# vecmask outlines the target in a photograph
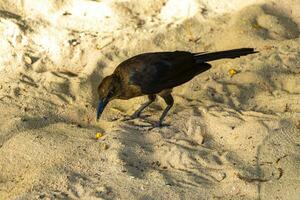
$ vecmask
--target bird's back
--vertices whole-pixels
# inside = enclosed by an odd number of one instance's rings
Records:
[[[174,52],[169,52],[147,53],[141,54],[133,57],[121,63],[116,69],[114,73],[118,75],[126,84],[135,85],[141,88],[141,91],[145,94],[150,94],[157,93],[163,90],[175,87],[189,80],[198,74],[199,68],[199,64],[197,64],[192,53],[183,51],[176,51]],[[208,69],[203,68],[204,71]]]

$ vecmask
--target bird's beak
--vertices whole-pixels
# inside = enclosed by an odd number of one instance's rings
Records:
[[[97,122],[101,116],[101,115],[104,110],[104,109],[108,103],[109,101],[109,100],[107,97],[99,101],[98,107],[97,110],[97,114],[96,118],[97,116]]]

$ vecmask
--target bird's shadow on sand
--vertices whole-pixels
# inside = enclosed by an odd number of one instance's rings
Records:
[[[152,154],[154,153],[154,143],[150,142],[145,139],[145,134],[151,134],[151,131],[141,131],[133,127],[130,128],[128,124],[121,126],[122,130],[120,134],[120,141],[124,144],[124,148],[120,151],[119,155],[121,160],[125,161],[125,167],[128,174],[137,178],[141,179],[145,179],[148,173],[155,171],[162,175],[166,186],[187,186],[196,187],[201,184],[204,187],[208,187],[212,185],[212,181],[205,175],[201,176],[191,171],[182,169],[182,170],[169,171],[169,167],[165,166],[162,166]],[[184,180],[175,176],[176,173],[185,173],[192,180]],[[146,154],[138,153],[142,151],[147,153]],[[165,131],[167,128],[165,126]]]
[[[165,184],[169,186],[192,187],[198,187],[209,188],[218,187],[218,184],[223,181],[214,177],[213,172],[210,168],[205,166],[200,163],[196,163],[192,168],[187,167],[184,169],[172,168],[172,166],[163,166],[157,164],[157,159],[154,155],[157,147],[153,146],[158,145],[148,140],[147,139],[146,134],[153,134],[153,130],[148,130],[142,127],[136,127],[136,125],[126,123],[120,124],[120,140],[124,145],[120,151],[119,156],[121,160],[125,163],[125,168],[127,173],[139,179],[147,179],[148,174],[155,171],[163,177]],[[210,134],[205,134],[205,141],[201,148],[206,149],[198,155],[207,155],[207,150],[222,152],[227,152],[226,163],[233,168],[240,174],[252,177],[259,177],[263,174],[258,163],[255,165],[250,164],[239,157],[239,155],[234,152],[224,149],[221,144],[217,143]],[[163,136],[168,132],[174,130],[174,124],[173,127],[167,127],[155,130],[162,134],[164,142],[179,148],[184,148],[188,151],[194,151],[193,146],[189,147],[183,146],[179,143],[175,142],[168,142],[173,137]],[[224,166],[224,171],[222,172],[226,173],[226,167]],[[189,178],[182,178],[183,174]],[[222,160],[221,155],[218,159]]]

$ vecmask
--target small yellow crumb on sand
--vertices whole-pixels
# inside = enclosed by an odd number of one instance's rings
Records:
[[[227,72],[232,76],[233,76],[238,73],[237,72],[235,69],[231,69]]]
[[[96,132],[95,138],[98,139],[102,137],[103,137],[103,133],[98,132],[97,134]]]

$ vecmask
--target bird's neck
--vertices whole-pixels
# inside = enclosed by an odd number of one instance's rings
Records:
[[[122,94],[122,86],[121,79],[117,76],[114,74],[112,75],[111,76],[112,80],[113,78],[112,84],[113,82],[116,93],[114,97],[114,99],[120,99],[120,97]]]

